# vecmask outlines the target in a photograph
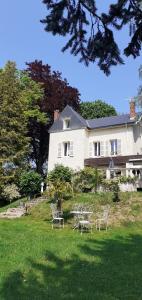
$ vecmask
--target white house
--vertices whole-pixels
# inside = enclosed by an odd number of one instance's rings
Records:
[[[135,108],[135,103],[132,99],[130,102],[130,113],[116,116],[87,120],[83,119],[73,108],[67,105],[64,110],[60,113],[56,110],[54,114],[54,122],[49,131],[50,135],[48,170],[52,170],[56,164],[62,164],[76,170],[82,169],[85,166],[97,167],[97,168],[106,170],[106,175],[108,179],[111,175],[111,171],[115,171],[115,175],[129,175],[133,176],[137,175],[142,179],[142,118],[140,113],[136,113]]]

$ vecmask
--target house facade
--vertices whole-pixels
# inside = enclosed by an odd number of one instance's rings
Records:
[[[111,177],[112,171],[116,176],[119,175],[133,176],[137,175],[142,179],[142,120],[141,115],[135,112],[135,103],[132,99],[130,102],[130,113],[116,116],[87,120],[83,119],[80,115],[69,106],[67,105],[60,114],[59,111],[55,111],[54,118],[54,122],[49,131],[50,137],[48,167],[48,171],[51,171],[58,164],[62,164],[76,170],[82,169],[86,166],[96,167],[96,168],[105,170],[107,179]]]

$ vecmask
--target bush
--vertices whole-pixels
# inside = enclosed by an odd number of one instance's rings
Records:
[[[112,198],[113,202],[117,202],[120,201],[119,194],[120,189],[119,186],[119,179],[115,178],[114,179],[106,180],[103,181],[102,184],[105,190],[108,191],[112,192],[113,196],[112,194]]]
[[[42,178],[41,175],[33,171],[28,171],[30,172],[25,172],[21,174],[20,178],[19,183],[20,190],[22,195],[27,196],[31,196],[38,195],[40,193],[41,187]]]
[[[102,180],[102,175],[100,171],[96,169],[89,167],[85,167],[84,169],[79,172],[75,174],[73,181],[74,188],[76,191],[83,192],[89,192],[93,190],[96,192],[98,187],[100,184]]]
[[[19,194],[18,187],[14,184],[10,184],[6,186],[5,185],[3,192],[3,196],[5,200],[10,202],[19,198],[20,196],[20,192]]]
[[[123,184],[128,183],[135,183],[135,182],[137,179],[137,177],[135,177],[127,176],[129,177],[125,176],[120,176],[119,179],[120,183],[125,183]]]
[[[46,192],[49,198],[57,203],[57,208],[60,210],[62,210],[62,204],[63,200],[66,200],[68,196],[72,197],[72,188],[70,183],[68,182],[64,182],[59,180],[55,180],[53,184],[50,180],[48,187],[47,192]]]
[[[53,170],[50,172],[49,172],[47,181],[50,182],[58,181],[58,180],[62,182],[68,182],[70,183],[72,179],[72,177],[73,171],[68,167],[66,167],[62,165],[56,165],[54,169],[55,170]]]

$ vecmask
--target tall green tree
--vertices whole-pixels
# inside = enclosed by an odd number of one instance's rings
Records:
[[[18,71],[14,62],[9,61],[4,68],[0,72],[0,172],[2,181],[7,179],[6,175],[8,175],[8,179],[13,178],[14,174],[17,169],[24,166],[30,151],[30,139],[28,136],[28,125],[29,119],[35,118],[40,121],[44,122],[46,118],[40,111],[40,108],[38,102],[42,94],[42,90],[40,85],[31,80],[26,73]]]
[[[86,64],[97,62],[99,67],[106,75],[110,75],[110,68],[119,64],[123,64],[123,60],[120,52],[119,45],[117,42],[114,34],[116,30],[122,30],[127,25],[129,28],[129,40],[126,39],[125,47],[123,51],[126,56],[132,55],[135,58],[140,55],[142,43],[142,0],[121,0],[111,1],[108,13],[104,12],[100,9],[103,4],[99,5],[99,3],[104,1],[90,0],[41,0],[47,6],[47,16],[41,21],[45,26],[45,30],[55,35],[59,35],[65,37],[66,41],[66,45],[63,47],[62,51],[69,49],[74,56],[80,55],[80,61]]]
[[[97,101],[87,102],[81,102],[80,107],[80,112],[83,118],[88,119],[92,119],[104,117],[110,116],[114,116],[118,114],[117,113],[114,107],[101,100],[95,100]]]

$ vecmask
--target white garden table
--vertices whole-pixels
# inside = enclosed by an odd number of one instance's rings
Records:
[[[90,215],[94,213],[91,211],[77,210],[76,212],[75,210],[73,211],[69,212],[77,217],[77,220],[75,226],[74,224],[73,230],[79,227],[80,216],[83,217],[81,216],[85,217],[86,215],[86,218],[89,214]]]

